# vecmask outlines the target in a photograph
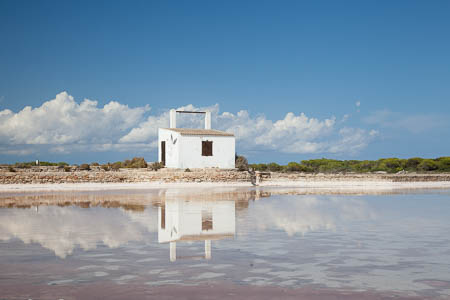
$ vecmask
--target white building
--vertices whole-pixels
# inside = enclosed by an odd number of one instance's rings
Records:
[[[211,112],[198,112],[178,111],[170,110],[170,128],[159,128],[158,137],[158,161],[163,163],[168,168],[178,168],[182,169],[189,168],[202,168],[213,167],[227,169],[235,168],[235,139],[234,134],[226,132],[211,129]],[[205,114],[205,129],[176,128],[176,113],[198,113]]]
[[[158,209],[158,243],[170,243],[170,261],[175,261],[178,257],[176,251],[176,242],[189,242],[202,241],[205,245],[205,253],[202,257],[206,259],[211,259],[211,241],[229,238],[234,238],[235,232],[235,202],[227,200],[212,201],[171,199],[167,199],[163,205]]]

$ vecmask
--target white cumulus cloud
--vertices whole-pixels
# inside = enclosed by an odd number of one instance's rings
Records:
[[[100,108],[98,102],[87,99],[78,104],[68,92],[62,92],[53,99],[45,102],[39,107],[33,108],[28,106],[16,113],[7,109],[0,111],[0,154],[29,154],[46,146],[50,152],[65,153],[89,151],[129,151],[135,149],[155,150],[157,146],[157,132],[159,127],[169,127],[169,112],[165,111],[151,115],[149,106],[131,108],[127,105],[112,101]],[[372,132],[359,128],[342,127],[344,122],[337,122],[334,116],[323,119],[312,118],[302,113],[289,112],[280,120],[271,120],[262,114],[253,116],[246,110],[235,112],[220,112],[218,104],[207,107],[198,107],[191,104],[176,109],[180,110],[211,110],[213,128],[235,133],[238,151],[253,150],[270,150],[288,153],[326,153],[357,152],[364,148],[377,135]],[[203,119],[199,116],[178,114],[177,119],[177,127],[203,128]]]
[[[54,144],[58,145],[76,143],[105,143],[112,142],[133,127],[139,122],[149,107],[130,108],[113,100],[99,109],[97,101],[86,99],[78,104],[67,92],[62,92],[54,99],[43,103],[40,107],[34,108],[27,106],[16,114],[9,110],[0,111],[0,136],[3,142],[10,144]]]

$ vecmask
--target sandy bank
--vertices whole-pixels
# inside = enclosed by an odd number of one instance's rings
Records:
[[[144,190],[149,189],[172,188],[185,188],[230,187],[248,187],[253,186],[249,183],[243,182],[242,183],[220,182],[176,182],[172,183],[162,182],[138,182],[116,183],[99,183],[93,182],[91,183],[88,182],[84,183],[66,183],[34,184],[0,184],[0,192],[13,192],[36,191],[90,191],[113,190]]]
[[[248,182],[155,182],[136,182],[132,183],[68,183],[46,184],[0,184],[0,193],[62,191],[96,191],[119,190],[144,190],[173,188],[180,189],[190,189],[194,190],[206,188],[216,188],[220,187],[229,188],[253,188],[252,184]],[[403,182],[375,181],[372,180],[334,181],[325,180],[323,181],[274,181],[268,180],[260,183],[257,187],[264,188],[290,188],[300,190],[307,190],[312,193],[316,192],[321,193],[327,192],[332,193],[338,193],[342,192],[357,193],[385,192],[399,190],[426,189],[450,189],[450,181],[437,181]]]
[[[220,187],[240,187],[247,188],[254,187],[251,183],[251,174],[247,172],[240,172],[236,170],[204,169],[195,169],[188,172],[184,170],[164,169],[157,171],[151,171],[147,169],[123,169],[117,172],[99,170],[85,171],[65,172],[52,167],[38,167],[30,169],[22,169],[15,172],[10,172],[6,170],[0,170],[0,192],[68,191],[119,190],[127,190],[170,188],[190,188],[194,189]],[[450,174],[317,174],[295,173],[279,173],[271,172],[258,177],[257,185],[261,187],[283,187],[337,191],[341,190],[352,191],[385,191],[402,189],[450,188]]]

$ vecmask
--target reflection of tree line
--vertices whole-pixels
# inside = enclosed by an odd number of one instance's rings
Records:
[[[21,204],[9,203],[5,205],[0,205],[0,207],[5,208],[13,208],[28,209],[33,208],[37,206],[50,206],[52,205],[60,207],[76,206],[82,208],[100,207],[107,208],[122,208],[129,211],[140,212],[144,211],[147,206],[145,205],[139,204],[125,203],[121,203],[117,201],[108,201],[100,203],[82,202],[74,202],[64,201],[66,202],[51,203],[29,204]]]
[[[77,206],[83,208],[97,207],[112,208],[122,208],[129,211],[142,212],[149,206],[158,207],[162,205],[166,199],[203,200],[230,200],[235,201],[236,212],[246,211],[249,205],[249,202],[274,195],[319,195],[342,194],[346,195],[357,194],[371,194],[375,195],[388,194],[403,194],[408,193],[408,190],[369,190],[365,189],[343,190],[337,190],[334,188],[317,190],[313,188],[290,188],[264,187],[263,189],[233,188],[231,191],[226,189],[215,191],[210,189],[182,190],[178,190],[174,192],[170,190],[145,191],[85,192],[63,192],[51,194],[41,193],[32,194],[0,195],[0,208],[20,208],[27,209],[38,206],[53,205],[61,207],[72,206]]]
[[[7,196],[0,200],[0,208],[16,208],[27,209],[34,208],[38,206],[51,206],[66,207],[71,206],[83,208],[101,207],[104,208],[121,208],[128,211],[143,212],[148,206],[159,207],[163,205],[168,196],[164,193],[160,194],[156,193],[150,196],[142,193],[130,194],[98,194],[76,193],[61,193],[57,194],[44,194]],[[240,191],[195,194],[179,194],[170,196],[178,199],[193,200],[234,200],[236,211],[243,211],[248,209],[249,201],[253,201],[265,197],[269,197],[271,193],[258,190],[244,190]]]

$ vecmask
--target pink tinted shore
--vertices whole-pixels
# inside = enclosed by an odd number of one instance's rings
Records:
[[[195,286],[176,286],[172,285],[152,287],[143,283],[123,284],[117,284],[106,282],[97,282],[72,285],[49,286],[45,285],[21,285],[21,284],[5,286],[0,285],[1,294],[0,298],[5,299],[63,299],[67,300],[74,299],[185,299],[239,299],[246,300],[285,299],[326,300],[376,300],[387,299],[406,300],[433,299],[432,297],[402,295],[401,293],[391,292],[337,290],[324,288],[305,287],[290,289],[268,286],[262,287],[238,285],[227,283],[215,283],[210,285],[206,284]]]

